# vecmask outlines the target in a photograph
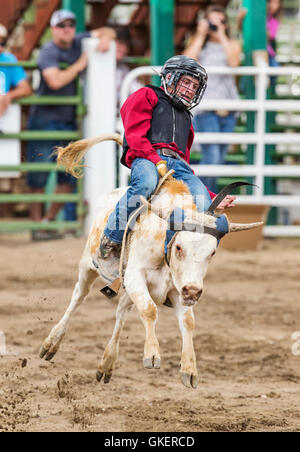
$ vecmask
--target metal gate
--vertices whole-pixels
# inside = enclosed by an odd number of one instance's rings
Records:
[[[11,193],[3,194],[0,193],[0,203],[32,203],[37,202],[42,203],[55,202],[64,203],[69,202],[76,203],[77,207],[77,221],[72,222],[68,221],[56,221],[45,223],[21,220],[3,221],[0,222],[0,233],[21,231],[28,230],[67,230],[65,229],[81,232],[83,228],[84,207],[83,194],[83,184],[80,179],[77,184],[77,192],[72,194],[55,194],[51,193],[41,194],[15,194]],[[0,147],[3,140],[17,139],[21,141],[36,140],[61,140],[74,141],[80,139],[82,136],[81,128],[82,118],[85,113],[85,108],[83,100],[83,92],[79,76],[77,79],[77,92],[75,96],[32,96],[18,100],[17,103],[21,105],[74,105],[76,109],[79,127],[77,131],[23,131],[16,133],[0,133]],[[59,169],[55,163],[22,163],[18,165],[0,165],[0,172],[19,172],[24,173],[29,172],[53,172],[64,171],[63,167]],[[37,68],[36,63],[26,62],[20,62],[16,63],[0,63],[0,66],[20,66],[32,70]]]

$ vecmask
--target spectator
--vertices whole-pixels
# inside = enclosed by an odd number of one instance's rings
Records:
[[[31,88],[27,80],[27,77],[24,69],[19,66],[0,66],[0,134],[2,130],[1,120],[13,100],[19,98],[31,95]],[[8,34],[6,28],[0,24],[0,63],[14,63],[18,61],[15,56],[5,50],[7,42]],[[0,192],[8,193],[12,191],[12,181],[8,178],[0,178]],[[3,203],[0,207],[0,216],[8,214],[8,209]]]
[[[115,31],[107,26],[88,32],[76,34],[76,17],[73,12],[66,10],[58,10],[53,13],[50,22],[53,40],[45,45],[41,50],[38,61],[38,65],[41,73],[41,80],[37,95],[53,96],[71,96],[76,94],[76,77],[87,67],[87,55],[83,53],[81,48],[82,38],[93,37],[101,38],[97,49],[102,52],[108,51],[111,42],[116,36]],[[60,131],[77,130],[75,106],[40,106],[36,105],[31,109],[28,126],[28,130],[50,130]],[[56,146],[66,145],[66,142],[50,141],[33,141],[28,143],[27,150],[27,161],[32,162],[46,162],[55,159],[51,155]],[[46,223],[55,219],[62,206],[62,203],[52,203],[43,218],[42,211],[42,203],[32,203],[30,212],[32,221],[42,221]],[[27,182],[33,193],[43,193],[49,173],[29,173]],[[75,179],[63,173],[58,173],[58,181],[56,193],[70,193],[74,190]],[[55,233],[48,231],[38,231],[33,233],[33,240],[45,240],[60,237]],[[66,63],[70,66],[66,69],[60,69],[60,63]]]
[[[0,118],[5,113],[11,102],[15,99],[31,95],[31,88],[27,80],[26,72],[21,67],[9,66],[0,66]],[[10,53],[5,51],[8,35],[6,28],[0,24],[0,63],[13,63],[17,62],[16,57]]]
[[[131,48],[131,39],[129,31],[125,29],[117,30],[116,49],[116,59],[117,63],[116,74],[117,98],[118,108],[120,105],[120,94],[122,83],[126,76],[130,71],[129,66],[122,60],[129,56]],[[135,79],[130,86],[130,90],[129,95],[141,88],[143,86],[140,82]]]
[[[226,13],[224,8],[218,5],[212,5],[207,8],[203,19],[199,21],[196,33],[193,37],[185,50],[184,54],[198,60],[203,67],[216,66],[227,66],[236,67],[240,64],[241,47],[238,41],[230,39],[229,28]],[[193,122],[194,128],[196,132],[233,132],[236,121],[236,116],[235,112],[217,110],[204,112],[195,110],[194,111],[195,116]],[[239,99],[238,91],[233,77],[229,75],[209,75],[207,89],[204,95],[204,99],[216,100],[225,99]],[[203,144],[201,147],[203,156],[201,162],[203,164],[224,164],[228,146],[224,144]],[[208,188],[213,192],[217,192],[217,183],[216,178],[210,177],[200,178]]]

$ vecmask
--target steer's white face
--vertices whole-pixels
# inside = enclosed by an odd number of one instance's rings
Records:
[[[181,296],[183,305],[187,306],[191,306],[195,304],[197,300],[201,297],[203,289],[203,280],[206,274],[208,265],[216,251],[217,245],[217,240],[213,236],[206,234],[183,231],[178,233],[172,245],[170,256],[170,268],[174,285]]]

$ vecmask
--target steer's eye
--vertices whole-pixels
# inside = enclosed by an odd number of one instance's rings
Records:
[[[216,251],[214,251],[209,255],[208,260],[210,261],[216,253]]]
[[[180,258],[181,257],[183,256],[183,250],[181,246],[180,245],[176,245],[175,252],[176,256]]]

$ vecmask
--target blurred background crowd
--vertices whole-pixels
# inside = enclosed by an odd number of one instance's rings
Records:
[[[86,55],[82,51],[82,39],[92,36],[99,39],[98,52],[106,52],[112,40],[116,42],[116,69],[117,115],[120,104],[120,93],[122,82],[130,70],[141,65],[162,64],[157,58],[153,34],[149,1],[113,1],[109,0],[67,1],[21,0],[13,2],[2,0],[3,6],[0,12],[0,131],[2,122],[12,102],[22,99],[22,131],[35,131],[80,132],[81,117],[76,106],[56,104],[41,105],[35,96],[75,96],[78,88],[77,79],[86,69],[88,62]],[[183,54],[196,59],[205,67],[213,66],[232,67],[249,64],[245,50],[246,31],[245,23],[249,18],[249,2],[241,0],[199,1],[174,1],[174,54]],[[298,0],[267,0],[265,4],[266,10],[263,34],[267,37],[265,58],[270,66],[298,65],[300,61],[300,5]],[[204,98],[216,102],[216,107],[213,111],[193,110],[193,123],[195,132],[249,132],[249,114],[218,109],[217,99],[235,100],[249,96],[247,78],[224,75],[211,75]],[[71,194],[77,191],[75,180],[63,173],[35,172],[26,171],[16,178],[5,177],[5,173],[0,173],[0,194],[21,193],[41,194],[54,191],[58,194]],[[59,218],[69,221],[76,221],[77,215],[74,203],[65,203],[63,210],[61,203],[30,202],[0,202],[0,219],[23,218],[46,224]],[[205,144],[193,144],[192,163],[211,165],[247,163],[247,145]],[[67,144],[68,139],[40,140],[27,138],[22,140],[22,162],[45,163],[53,160],[52,153],[55,146]],[[298,79],[271,76],[269,81],[268,96],[297,99],[300,95],[300,86]],[[292,112],[277,114],[270,112],[267,126],[274,132],[298,131],[300,127],[298,116]],[[270,146],[271,162],[278,164],[295,164],[299,163],[300,149],[299,145]],[[270,192],[295,193],[300,179],[283,178],[269,180]],[[275,224],[298,224],[297,210],[292,213],[287,209],[272,209],[269,221]],[[203,180],[210,190],[217,192],[233,178],[207,177]],[[59,237],[56,230],[32,230],[32,239],[39,240]],[[151,77],[141,77],[132,83],[130,90],[133,92],[151,81]],[[162,49],[166,47],[167,31],[157,25],[160,45]],[[27,103],[24,99],[34,97],[36,101]],[[4,142],[0,140],[0,160]],[[22,62],[22,67],[14,65],[18,60]]]

